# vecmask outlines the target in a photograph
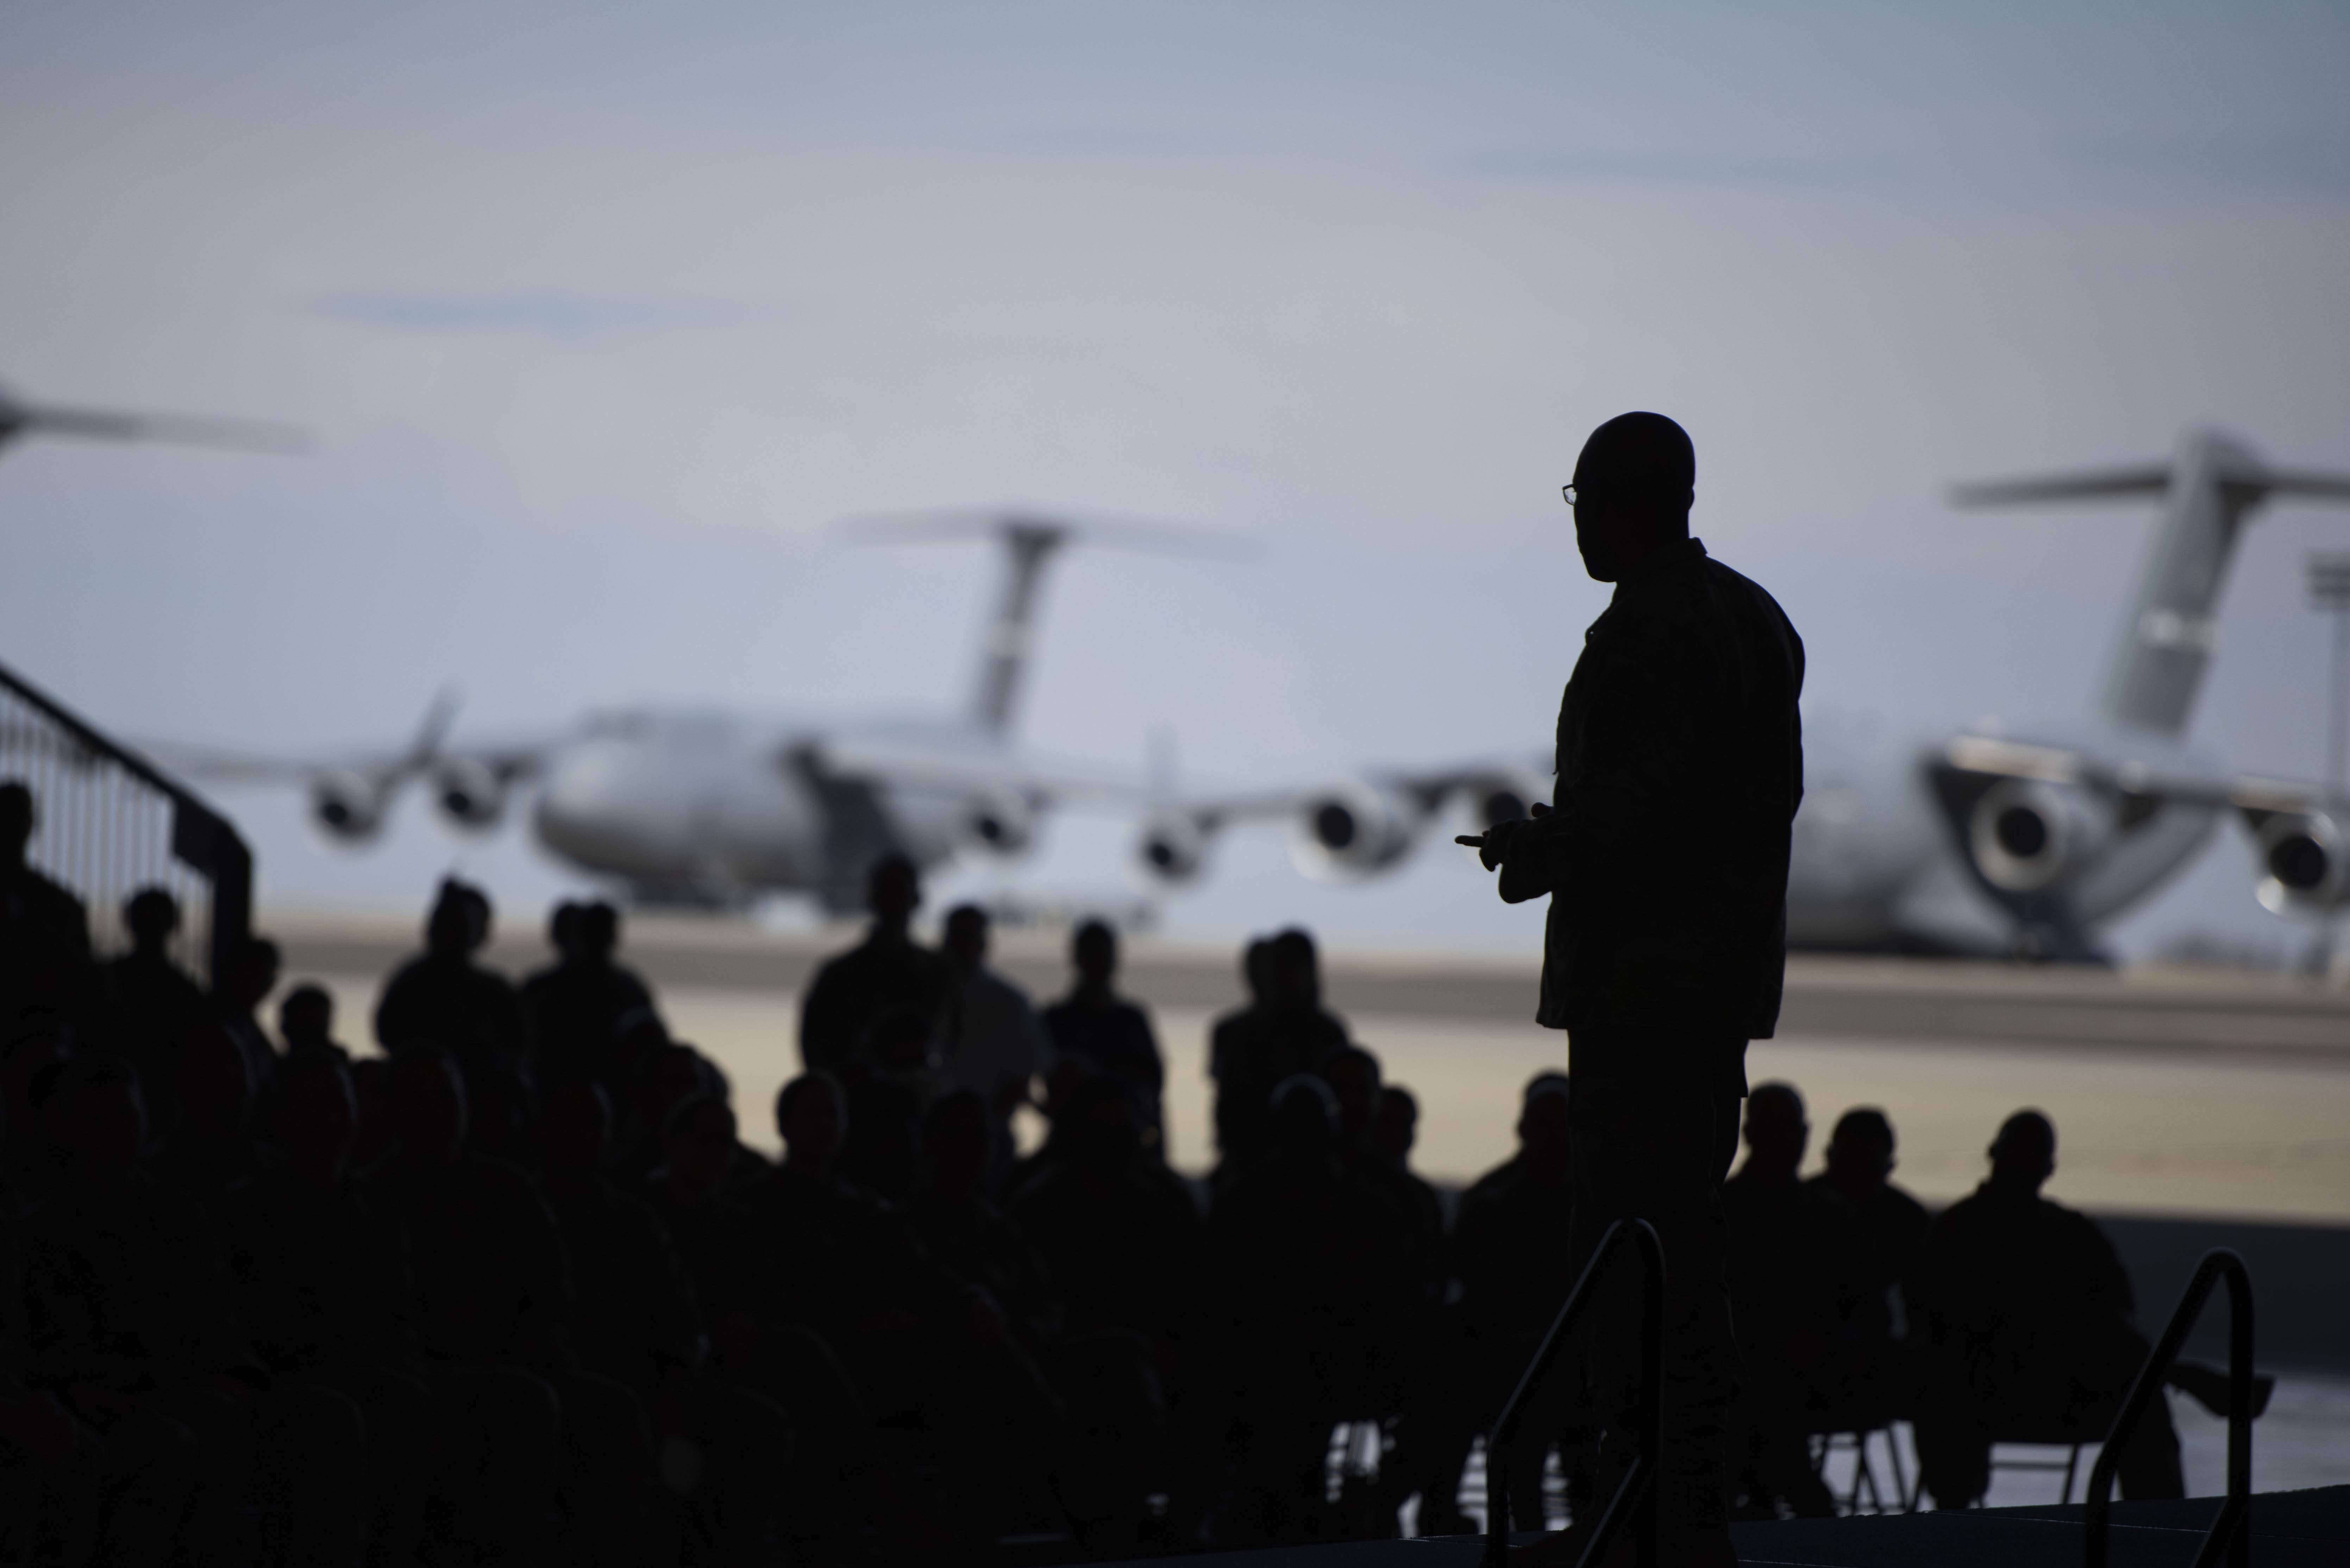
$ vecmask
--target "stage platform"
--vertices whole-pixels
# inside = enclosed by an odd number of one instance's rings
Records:
[[[2071,1568],[2081,1561],[2083,1509],[2076,1505],[1742,1524],[1731,1528],[1741,1563],[1775,1568]],[[2350,1563],[2350,1486],[2256,1495],[2251,1559],[2254,1568],[2340,1568]],[[1157,1560],[1152,1568],[1186,1564],[1221,1568],[1477,1568],[1484,1548],[1481,1537],[1440,1538],[1246,1551],[1206,1556]],[[2171,1502],[2116,1503],[2113,1513],[2113,1568],[2189,1568],[2220,1500],[2210,1498]]]

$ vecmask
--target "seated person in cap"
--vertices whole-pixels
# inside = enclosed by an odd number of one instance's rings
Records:
[[[561,1229],[577,1298],[572,1339],[584,1368],[633,1389],[649,1415],[672,1501],[654,1515],[667,1535],[688,1531],[727,1563],[757,1562],[775,1525],[791,1438],[789,1420],[775,1405],[736,1386],[702,1376],[708,1342],[691,1277],[651,1208],[617,1189],[602,1174],[610,1149],[612,1116],[603,1086],[590,1079],[575,1078],[556,1088],[539,1130],[540,1188]]]
[[[764,1222],[733,1189],[728,1174],[738,1138],[734,1114],[723,1101],[704,1094],[673,1106],[664,1131],[664,1157],[646,1185],[645,1199],[671,1237],[692,1284],[712,1342],[708,1375],[755,1392],[787,1412],[795,1430],[783,1525],[794,1560],[837,1561],[847,1551],[851,1525],[876,1526],[891,1547],[918,1545],[936,1532],[879,1443],[865,1403],[828,1345],[814,1331],[785,1321],[788,1297]]]
[[[1810,1432],[1866,1430],[1887,1413],[1866,1408],[1864,1394],[1884,1354],[1888,1326],[1878,1261],[1861,1224],[1839,1197],[1797,1179],[1810,1132],[1800,1095],[1789,1085],[1771,1083],[1755,1086],[1748,1097],[1743,1133],[1749,1158],[1722,1188],[1729,1225],[1728,1282],[1746,1380],[1730,1426],[1729,1468],[1732,1489],[1744,1499],[1742,1517],[1773,1519],[1782,1501],[1798,1517],[1828,1517],[1834,1512],[1831,1497],[1811,1463],[1807,1437]]]
[[[1462,1291],[1458,1317],[1461,1340],[1471,1358],[1473,1381],[1472,1425],[1483,1429],[1498,1417],[1575,1283],[1568,1238],[1573,1202],[1568,1078],[1562,1073],[1545,1072],[1534,1076],[1523,1093],[1515,1154],[1469,1187],[1460,1200],[1452,1251]],[[1581,1518],[1591,1502],[1597,1435],[1595,1415],[1570,1368],[1539,1395],[1546,1407],[1527,1417],[1510,1477],[1513,1529],[1543,1530],[1542,1479],[1547,1449],[1556,1445],[1568,1487],[1570,1510]]]
[[[282,1158],[226,1195],[218,1220],[224,1251],[237,1291],[241,1320],[255,1353],[276,1378],[330,1388],[357,1403],[365,1424],[370,1543],[395,1563],[416,1552],[436,1443],[434,1398],[425,1384],[413,1329],[407,1240],[399,1215],[381,1193],[357,1179],[348,1168],[356,1116],[348,1069],[338,1054],[296,1050],[281,1066],[275,1115]],[[500,1490],[529,1486],[528,1470],[512,1466],[513,1442],[528,1443],[528,1434],[518,1432],[468,1457],[497,1467]],[[469,1473],[443,1471],[439,1508],[463,1515],[478,1508]],[[552,1407],[540,1445],[549,1468],[553,1458]],[[451,1431],[441,1438],[463,1446],[463,1433]]]
[[[1918,1270],[1925,1292],[1925,1324],[1946,1382],[1920,1408],[1916,1424],[1923,1484],[1939,1508],[1972,1507],[1988,1490],[1990,1452],[1995,1440],[2093,1440],[2107,1429],[2150,1348],[2131,1321],[2134,1304],[2129,1278],[2107,1239],[2090,1219],[2040,1195],[2055,1165],[2055,1133],[2043,1114],[2024,1109],[2008,1118],[1990,1149],[1991,1174],[1976,1191],[1941,1212],[1928,1233]],[[2183,1497],[2178,1443],[2166,1401],[2158,1399],[2120,1459],[2118,1479],[2125,1500]]]
[[[393,1154],[368,1179],[399,1209],[411,1241],[418,1338],[428,1366],[454,1368],[493,1367],[530,1376],[551,1391],[559,1413],[560,1453],[556,1480],[556,1531],[548,1550],[563,1562],[624,1563],[633,1556],[653,1463],[644,1416],[636,1396],[622,1385],[580,1370],[570,1339],[575,1300],[559,1229],[524,1170],[467,1147],[468,1098],[456,1058],[434,1046],[411,1046],[396,1056],[391,1068],[391,1106],[398,1139]]]
[[[334,1038],[334,1005],[331,994],[319,983],[307,981],[291,988],[280,1001],[277,1014],[277,1033],[286,1054],[322,1052],[338,1054],[348,1064],[352,1054]]]
[[[1008,1332],[1002,1310],[983,1288],[958,1277],[923,1248],[900,1210],[844,1178],[836,1168],[848,1135],[848,1100],[830,1075],[810,1074],[785,1085],[777,1098],[777,1118],[786,1148],[784,1162],[747,1193],[780,1264],[787,1318],[815,1329],[839,1355],[880,1427],[918,1428],[932,1435],[947,1461],[945,1514],[972,1550],[997,1533],[1004,1505],[1005,1431],[1020,1413],[1013,1407],[1030,1391],[1008,1372]]]
[[[918,1239],[947,1268],[989,1293],[1004,1313],[1009,1336],[1000,1354],[1015,1430],[1055,1488],[1062,1509],[1083,1528],[1090,1552],[1124,1548],[1141,1515],[1143,1475],[1163,1469],[1166,1459],[1166,1410],[1147,1341],[1139,1334],[1107,1328],[1072,1334],[1044,1262],[1019,1230],[983,1193],[990,1147],[986,1108],[975,1093],[957,1090],[938,1102],[924,1123],[921,1144],[923,1178],[906,1208]],[[1097,1450],[1124,1460],[1120,1478],[1098,1460]]]
[[[1460,1417],[1457,1368],[1419,1334],[1421,1278],[1407,1241],[1410,1223],[1382,1190],[1338,1158],[1337,1109],[1328,1086],[1317,1076],[1301,1074],[1280,1085],[1273,1105],[1274,1151],[1218,1199],[1208,1226],[1208,1321],[1222,1345],[1238,1423],[1233,1524],[1246,1538],[1287,1541],[1315,1538],[1323,1530],[1323,1471],[1331,1425],[1339,1418],[1401,1417],[1396,1447],[1380,1471],[1378,1506],[1385,1516],[1418,1492],[1424,1514],[1442,1519],[1454,1508],[1444,1468],[1457,1451]]]
[[[1932,1217],[1922,1204],[1888,1179],[1895,1167],[1895,1134],[1884,1112],[1875,1107],[1855,1107],[1839,1117],[1825,1153],[1825,1169],[1808,1180],[1845,1200],[1870,1236],[1894,1315],[1895,1338],[1906,1337],[1918,1314],[1917,1265]]]
[[[153,1175],[191,1196],[216,1220],[231,1189],[262,1169],[264,1161],[254,1134],[255,1095],[246,1073],[245,1056],[227,1031],[217,1023],[200,1023],[188,1029],[178,1041],[172,1064],[178,1118],[149,1161]]]

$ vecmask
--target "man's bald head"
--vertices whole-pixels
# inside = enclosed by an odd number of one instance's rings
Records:
[[[1694,452],[1689,435],[1674,421],[1654,412],[1634,411],[1609,420],[1592,432],[1577,459],[1573,482],[1578,546],[1592,577],[1613,582],[1664,545],[1686,537],[1694,492]]]
[[[1694,451],[1690,437],[1677,422],[1657,412],[1633,411],[1611,419],[1591,432],[1577,460],[1574,481],[1579,493],[1606,497],[1614,504],[1661,518],[1685,519],[1694,498]]]

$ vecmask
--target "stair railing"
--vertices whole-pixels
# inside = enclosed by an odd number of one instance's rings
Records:
[[[95,946],[102,956],[127,945],[119,900],[144,886],[162,886],[180,901],[185,919],[181,933],[184,961],[209,982],[216,982],[235,948],[250,932],[253,857],[233,826],[182,784],[99,731],[6,666],[0,664],[0,781],[21,780],[34,794],[41,826],[31,847],[34,863],[85,900]]]
[[[1588,1538],[1575,1568],[1599,1562],[1605,1546],[1620,1529],[1635,1530],[1635,1557],[1639,1568],[1655,1568],[1658,1555],[1657,1482],[1661,1426],[1661,1364],[1665,1262],[1660,1241],[1649,1222],[1636,1219],[1617,1221],[1608,1228],[1534,1354],[1506,1406],[1487,1436],[1485,1459],[1487,1518],[1483,1568],[1502,1568],[1508,1547],[1510,1506],[1508,1456],[1524,1411],[1538,1404],[1533,1393],[1555,1369],[1555,1362],[1575,1340],[1580,1321],[1592,1311],[1603,1272],[1621,1256],[1637,1262],[1641,1293],[1639,1379],[1629,1465]]]
[[[2216,1248],[2204,1255],[2179,1301],[2162,1336],[2147,1359],[2106,1437],[2088,1481],[2083,1548],[2085,1568],[2109,1568],[2111,1546],[2110,1496],[2125,1446],[2163,1390],[2168,1374],[2216,1284],[2224,1278],[2228,1288],[2230,1322],[2227,1487],[2225,1500],[2195,1559],[2195,1568],[2249,1568],[2251,1542],[2251,1480],[2253,1382],[2254,1307],[2249,1271],[2234,1251]]]

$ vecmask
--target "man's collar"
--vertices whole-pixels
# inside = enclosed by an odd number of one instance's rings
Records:
[[[1701,540],[1693,535],[1682,540],[1677,540],[1657,549],[1634,567],[1619,575],[1616,584],[1618,588],[1636,585],[1706,557],[1707,553]]]

